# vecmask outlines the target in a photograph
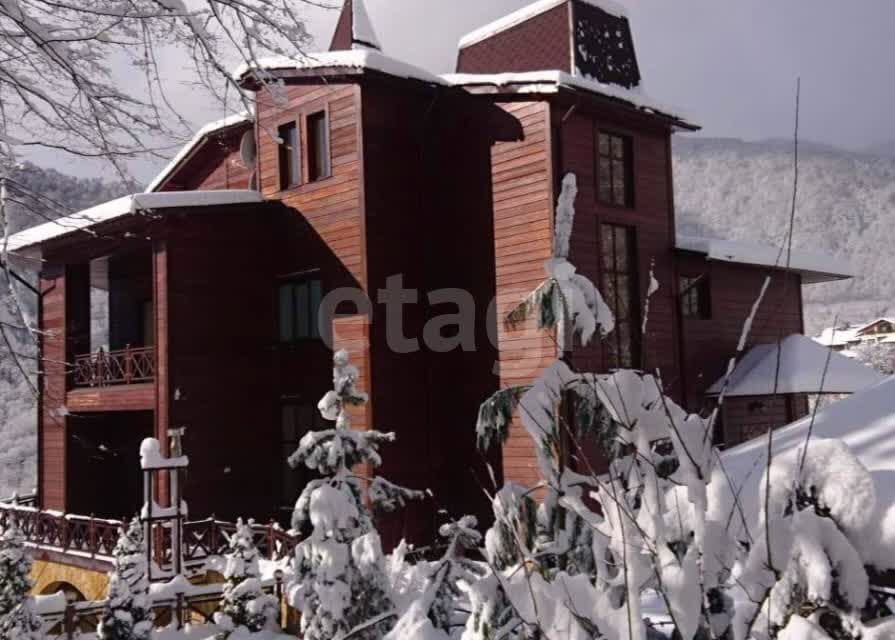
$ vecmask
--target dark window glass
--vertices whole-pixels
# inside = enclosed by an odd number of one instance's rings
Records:
[[[320,280],[315,278],[303,278],[296,280],[290,280],[280,284],[278,294],[278,311],[279,339],[281,343],[290,343],[306,339],[316,339],[320,337],[319,326],[319,314],[322,297],[322,288]]]
[[[683,316],[688,318],[711,319],[711,310],[708,281],[707,276],[680,276],[680,296]]]
[[[294,121],[280,126],[277,131],[281,142],[279,149],[280,188],[285,189],[301,184],[300,146],[298,129]]]
[[[319,112],[308,116],[307,122],[309,151],[309,181],[315,181],[330,176],[331,171],[328,129],[326,112]]]
[[[605,363],[607,369],[626,368],[634,368],[640,366],[640,334],[637,262],[635,232],[633,228],[617,225],[603,224],[601,230],[602,292],[606,302],[615,315],[616,328],[604,341]]]
[[[633,192],[631,140],[627,137],[598,131],[597,138],[597,167],[598,197],[601,202],[624,207],[633,207]]]

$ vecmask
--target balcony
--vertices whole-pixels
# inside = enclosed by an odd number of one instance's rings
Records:
[[[127,348],[115,351],[105,351],[101,349],[94,353],[79,356],[75,358],[72,384],[75,389],[137,384],[153,382],[155,378],[156,366],[155,351],[153,347]]]

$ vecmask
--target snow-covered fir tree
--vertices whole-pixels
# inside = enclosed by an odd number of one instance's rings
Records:
[[[368,480],[356,474],[355,468],[365,465],[373,469],[381,464],[379,449],[384,444],[395,440],[394,434],[351,429],[349,410],[367,403],[367,396],[356,388],[358,370],[350,364],[347,352],[339,351],[334,355],[333,388],[318,404],[322,417],[336,423],[332,429],[306,433],[289,462],[294,468],[302,464],[322,476],[307,485],[297,501],[292,522],[294,530],[312,529],[310,535],[297,547],[294,568],[295,577],[290,589],[290,601],[301,613],[301,630],[304,640],[330,640],[349,633],[357,640],[375,640],[383,637],[394,624],[395,613],[385,573],[380,539],[374,527],[373,516],[364,501],[364,486]],[[423,494],[392,484],[381,477],[370,480],[366,495],[374,509],[390,510],[403,505],[407,500],[421,498]]]
[[[447,541],[447,548],[442,558],[427,568],[426,580],[417,595],[385,640],[449,640],[453,631],[462,626],[464,618],[462,604],[465,598],[463,590],[467,585],[476,581],[486,573],[481,563],[469,560],[466,556],[467,552],[476,548],[482,539],[477,529],[477,519],[473,516],[464,516],[457,521],[442,525],[439,530],[440,536]]]
[[[34,611],[32,598],[29,594],[31,588],[30,573],[32,563],[25,552],[24,541],[16,525],[10,522],[0,535],[0,637],[4,640],[39,640],[43,637],[41,620]]]
[[[143,525],[137,517],[130,521],[127,527],[120,530],[119,538],[113,551],[114,561],[114,571],[110,574],[107,601],[101,619],[97,627],[97,635],[100,640],[148,640],[153,628],[153,618],[149,593],[149,583],[147,573],[146,549],[143,537]]]
[[[250,521],[246,523],[240,518],[237,523],[236,530],[230,538],[224,575],[226,580],[220,611],[215,614],[214,619],[217,626],[223,631],[218,637],[225,638],[235,631],[252,633],[275,628],[278,611],[278,602],[275,596],[264,593],[262,589],[258,549],[255,545]]]

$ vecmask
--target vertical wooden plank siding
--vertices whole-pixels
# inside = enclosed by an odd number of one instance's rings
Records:
[[[40,412],[41,423],[39,461],[39,478],[41,507],[63,511],[66,506],[66,419],[59,410],[64,404],[66,387],[65,380],[66,343],[65,338],[66,311],[65,278],[64,269],[60,267],[42,274],[39,283],[41,294],[40,316],[42,359],[41,365],[44,373],[41,377]]]
[[[547,102],[514,102],[500,105],[521,124],[523,135],[521,140],[512,142],[497,142],[492,148],[492,178],[494,205],[494,230],[500,383],[502,387],[530,383],[557,356],[554,337],[538,329],[533,318],[523,327],[511,331],[502,323],[507,313],[543,281],[545,275],[543,264],[552,254],[553,194],[552,166],[549,140],[550,130],[550,108]],[[504,479],[530,485],[538,481],[535,452],[530,438],[516,418],[511,426],[508,439],[503,448]]]

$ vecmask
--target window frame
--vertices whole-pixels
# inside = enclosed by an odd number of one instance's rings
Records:
[[[325,289],[319,269],[305,272],[282,276],[277,279],[275,290],[276,327],[276,342],[281,346],[287,346],[322,341],[322,335],[319,319],[320,310],[323,304],[318,304],[316,311],[317,319],[314,318],[313,303],[313,283],[318,283],[319,289],[319,298],[318,303],[322,303]],[[306,333],[298,331],[301,318],[298,307],[299,301],[295,293],[298,287],[304,284],[308,286],[308,302],[309,308],[305,319],[308,328]],[[282,292],[285,287],[289,287],[291,292],[291,330],[289,339],[284,339]]]
[[[616,328],[604,339],[603,356],[605,370],[642,367],[642,353],[640,281],[639,255],[637,241],[637,227],[608,221],[599,224],[600,271],[601,294],[606,298],[606,302],[616,319]],[[619,268],[618,252],[616,230],[621,230],[626,235],[627,253],[625,260],[628,266],[624,271]],[[620,284],[625,276],[628,280],[628,307],[627,318],[620,318]],[[622,360],[623,332],[619,330],[623,324],[627,327],[630,352],[630,364]],[[607,231],[612,233],[612,268],[609,267],[605,252]],[[610,290],[615,295],[611,300],[607,294]],[[609,346],[614,343],[614,356]],[[612,279],[611,288],[608,280]]]
[[[319,182],[331,178],[333,173],[332,162],[330,120],[328,105],[320,109],[307,111],[304,116],[306,139],[307,180],[308,184]],[[317,138],[311,134],[311,123],[319,117],[323,124],[323,156],[325,160],[325,171],[316,176],[312,175],[312,168],[316,166],[316,148]]]
[[[679,300],[682,317],[689,320],[712,320],[712,312],[710,282],[708,274],[703,273],[698,275],[679,274]],[[692,303],[695,294],[695,310]]]
[[[594,130],[594,180],[595,196],[598,203],[604,206],[628,210],[636,208],[636,202],[634,182],[634,143],[633,136],[616,130],[608,129],[595,125]],[[621,141],[623,146],[624,186],[625,192],[623,205],[615,201],[614,158],[612,148],[613,138]],[[609,199],[604,199],[601,188],[602,182],[601,161],[605,157],[609,162]],[[601,151],[600,142],[602,136],[607,136],[609,140],[609,155],[604,155]]]
[[[301,122],[299,118],[290,118],[277,124],[277,135],[282,140],[282,130],[286,127],[291,125],[295,131],[296,147],[290,155],[292,159],[296,162],[297,174],[297,182],[291,182],[291,174],[288,179],[284,180],[287,169],[283,164],[288,152],[286,143],[280,143],[277,145],[278,183],[278,190],[282,192],[297,188],[304,184],[304,164],[302,155],[302,139]]]

